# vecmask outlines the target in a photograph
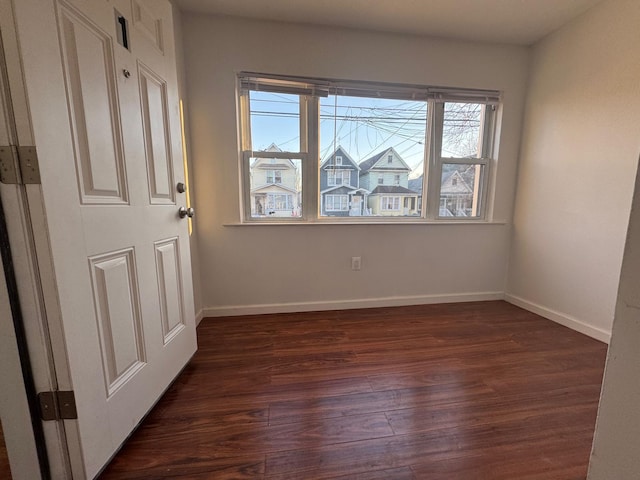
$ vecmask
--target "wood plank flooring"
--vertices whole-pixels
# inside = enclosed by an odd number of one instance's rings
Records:
[[[12,478],[11,474],[9,461],[5,443],[1,423],[0,425],[0,479],[9,480]]]
[[[198,329],[199,349],[193,360],[103,473],[102,479],[153,479],[162,478],[219,479],[470,480],[585,479],[606,353],[606,345],[504,302],[471,303],[205,319]]]

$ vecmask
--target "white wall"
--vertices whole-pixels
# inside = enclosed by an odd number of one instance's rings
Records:
[[[458,42],[407,36],[186,14],[182,17],[189,102],[190,132],[194,169],[198,235],[203,303],[209,314],[296,310],[350,306],[394,304],[501,297],[505,280],[517,161],[529,54],[526,48]],[[497,175],[493,219],[501,223],[482,225],[400,225],[228,226],[240,222],[235,75],[242,70],[295,75],[421,84],[498,89],[504,92],[504,109]],[[350,271],[350,256],[362,256],[362,271]]]
[[[607,340],[611,327],[640,142],[640,3],[636,0],[610,0],[600,4],[544,40],[534,47],[524,127],[507,292],[507,299],[602,340]]]

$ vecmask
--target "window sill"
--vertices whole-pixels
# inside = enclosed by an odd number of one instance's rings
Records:
[[[316,221],[291,221],[287,222],[279,221],[252,221],[242,222],[224,223],[223,226],[228,227],[267,226],[323,226],[348,225],[352,226],[357,225],[430,225],[445,225],[449,226],[454,225],[507,225],[508,222],[504,221],[468,220],[423,220],[419,221],[415,220],[389,220],[371,221],[373,220],[357,221],[352,220],[348,221],[318,220]]]

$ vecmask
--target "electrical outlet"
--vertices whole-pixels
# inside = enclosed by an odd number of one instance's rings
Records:
[[[357,256],[359,257],[352,257],[351,262],[351,269],[355,271],[357,271],[361,270],[361,257]]]

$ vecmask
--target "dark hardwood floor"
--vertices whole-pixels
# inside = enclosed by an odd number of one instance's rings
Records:
[[[10,468],[8,456],[5,443],[2,429],[2,425],[0,423],[0,479],[8,480],[12,478]]]
[[[414,479],[561,480],[584,479],[586,475],[606,354],[606,345],[501,301],[472,303],[205,319],[198,328],[199,350],[194,359],[107,468],[101,479],[179,478],[200,479],[302,479],[397,480]]]

